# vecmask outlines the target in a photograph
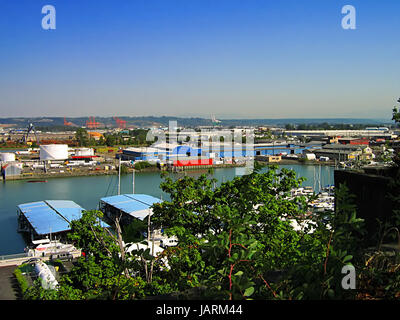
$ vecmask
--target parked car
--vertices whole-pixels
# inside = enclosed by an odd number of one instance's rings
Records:
[[[71,253],[67,252],[61,252],[57,253],[54,253],[50,255],[50,260],[54,260],[58,259],[64,261],[72,261],[73,257],[73,255]]]
[[[23,264],[28,264],[35,263],[41,260],[40,258],[31,258],[27,260],[22,263]]]

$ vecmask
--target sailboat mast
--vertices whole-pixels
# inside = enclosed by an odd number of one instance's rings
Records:
[[[132,194],[136,193],[135,192],[135,170],[133,167],[132,178]]]
[[[321,170],[321,164],[319,167],[319,192],[321,192],[321,181],[322,183],[321,179],[322,181]]]
[[[118,195],[120,195],[120,184],[121,168],[121,157],[119,157],[119,163],[118,178]]]

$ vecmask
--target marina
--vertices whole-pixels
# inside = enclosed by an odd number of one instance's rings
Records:
[[[63,178],[50,178],[47,183],[26,183],[26,181],[10,181],[0,184],[0,255],[9,255],[23,252],[26,244],[21,234],[17,232],[18,227],[17,206],[21,204],[44,201],[45,199],[58,200],[71,200],[86,210],[99,209],[100,199],[118,195],[118,176],[104,175],[102,176],[94,176]],[[326,166],[321,167],[309,165],[281,165],[281,167],[295,170],[298,176],[307,178],[303,186],[313,187],[317,193],[319,184],[323,186],[333,184],[333,175],[334,167]],[[159,187],[161,181],[160,172],[136,172],[135,177],[135,194],[144,194],[159,199],[167,199],[168,195],[162,192]],[[214,170],[213,176],[220,183],[233,179],[236,174],[235,168],[220,168]],[[132,176],[128,174],[121,176],[120,194],[132,194]],[[190,175],[195,177],[208,172],[206,171],[191,171],[184,173],[170,173],[174,176]],[[315,183],[316,172],[320,172],[319,183]]]

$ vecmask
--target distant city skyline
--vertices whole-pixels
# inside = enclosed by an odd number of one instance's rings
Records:
[[[400,43],[398,39],[400,2],[396,0],[321,1],[317,0],[248,1],[230,0],[174,0],[122,1],[0,0],[0,117],[26,117],[138,116],[216,117],[221,119],[335,118],[357,118],[390,119],[392,108],[400,94]],[[56,30],[42,29],[42,8],[46,5],[53,5],[56,10]],[[351,4],[356,10],[356,30],[342,29],[342,8]]]

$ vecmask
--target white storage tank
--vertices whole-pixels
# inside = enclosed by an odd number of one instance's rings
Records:
[[[40,159],[41,161],[52,160],[64,160],[68,159],[68,145],[62,144],[50,144],[48,145],[40,145]]]
[[[11,162],[15,161],[15,154],[13,153],[0,153],[0,162]]]
[[[80,149],[76,149],[75,156],[93,156],[94,154],[94,149],[92,148],[78,148]]]

